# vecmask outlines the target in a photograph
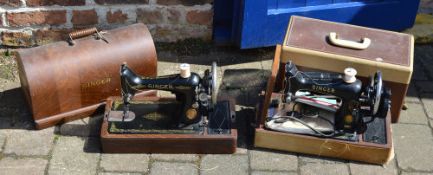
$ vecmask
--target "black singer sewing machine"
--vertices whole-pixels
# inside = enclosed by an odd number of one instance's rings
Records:
[[[111,97],[107,101],[105,116],[101,129],[101,144],[104,152],[119,153],[192,153],[200,154],[217,153],[231,153],[235,152],[237,134],[236,130],[231,128],[231,123],[234,113],[229,100],[217,100],[217,70],[216,63],[213,63],[211,69],[206,70],[201,78],[197,73],[191,72],[189,64],[180,64],[180,73],[154,77],[143,77],[136,74],[125,64],[121,65],[120,71],[121,83],[121,97]],[[143,96],[138,91],[157,90],[171,92],[176,96],[165,94],[157,96]]]
[[[274,115],[269,117],[265,125],[269,129],[285,132],[289,132],[320,136],[323,137],[338,137],[339,135],[350,134],[356,135],[364,133],[367,129],[368,124],[374,121],[378,118],[386,118],[390,105],[390,91],[385,88],[382,81],[382,76],[380,71],[376,72],[374,76],[370,78],[370,83],[364,85],[360,80],[355,77],[357,71],[351,67],[344,70],[344,75],[336,73],[320,72],[307,72],[299,71],[294,63],[288,62],[285,66],[285,75],[284,90],[283,94],[279,100],[275,100],[271,103],[279,110]]]
[[[220,128],[212,128],[215,129],[220,129],[220,132],[228,132],[230,120],[225,120],[225,117],[232,117],[228,102],[217,102],[217,69],[215,61],[211,69],[206,70],[202,79],[197,73],[190,72],[189,64],[180,64],[180,74],[176,74],[154,77],[142,77],[136,74],[126,64],[122,64],[120,69],[122,102],[116,110],[109,111],[108,122],[116,123],[124,128],[131,127],[137,128],[136,123],[139,123],[141,129],[147,132],[154,132],[158,129],[163,130],[177,130],[177,132],[200,132],[209,125],[208,121],[211,120],[211,125],[216,125],[213,123],[222,123]],[[159,90],[172,92],[176,97],[172,100],[142,101],[134,101],[132,99],[136,93],[143,90]],[[224,118],[224,121],[219,120]]]

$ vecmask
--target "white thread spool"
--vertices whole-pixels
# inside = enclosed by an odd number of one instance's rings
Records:
[[[356,77],[355,77],[357,73],[356,69],[349,67],[345,69],[344,70],[344,78],[343,78],[346,83],[352,83],[356,81]]]
[[[180,64],[180,76],[183,78],[189,78],[191,74],[190,69],[190,64],[184,63],[182,64]]]

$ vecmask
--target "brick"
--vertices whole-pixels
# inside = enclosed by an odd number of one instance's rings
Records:
[[[35,45],[35,42],[32,34],[27,32],[12,32],[4,31],[1,36],[2,44],[6,46],[22,46],[26,47]]]
[[[160,162],[154,162],[152,165],[150,175],[158,175],[162,174],[167,175],[198,175],[198,172],[197,165],[196,165],[192,163],[178,163]]]
[[[26,2],[27,6],[31,7],[40,6],[49,6],[53,5],[68,6],[81,6],[85,5],[85,0],[27,0]]]
[[[195,154],[153,154],[152,153],[151,158],[158,161],[175,161],[190,162],[194,162],[198,160],[199,158],[199,156]]]
[[[397,175],[398,173],[398,171],[396,166],[395,159],[387,164],[382,166],[380,165],[376,165],[360,163],[351,162],[349,165],[351,173],[351,175],[374,175],[378,174],[383,175]]]
[[[186,18],[188,23],[192,24],[205,25],[210,25],[212,24],[213,16],[213,11],[211,10],[200,11],[198,10],[193,10],[188,12],[187,13]]]
[[[57,10],[55,11],[44,11],[26,12],[12,13],[8,13],[7,12],[6,17],[9,22],[9,25],[13,27],[21,26],[40,25],[58,25],[66,23],[66,10]]]
[[[103,5],[108,4],[148,4],[149,2],[149,0],[95,0],[96,3],[99,4]]]
[[[140,172],[145,173],[149,171],[148,166],[149,168],[149,156],[145,154],[103,154],[101,157],[100,167],[107,171],[113,171],[120,172],[118,171],[135,172]]]
[[[53,152],[48,171],[48,174],[75,174],[79,175],[84,174],[96,174],[96,171],[99,158],[99,144],[97,143],[99,139],[93,138],[89,138],[69,137],[62,136],[58,140]]]
[[[137,12],[137,21],[141,22],[145,24],[155,24],[162,23],[163,21],[163,16],[161,12],[161,10],[157,9],[137,9],[136,14]]]
[[[401,110],[399,122],[402,123],[421,124],[428,125],[428,122],[427,117],[424,111],[422,104],[411,103],[407,103],[406,106],[409,108],[406,110]]]
[[[107,11],[106,18],[107,18],[107,22],[110,23],[123,23],[128,19],[128,15],[123,13],[121,10],[116,10],[118,11]]]
[[[34,32],[34,38],[37,45],[43,45],[54,42],[59,41],[65,41],[68,37],[68,33],[72,32],[70,31],[72,30],[62,29],[51,29],[49,30],[39,30]]]
[[[347,165],[345,164],[329,164],[311,163],[307,163],[307,164],[300,167],[300,174],[303,175],[319,174],[324,175],[349,175],[349,171]]]
[[[181,5],[188,6],[201,5],[213,3],[213,0],[157,0],[157,4],[164,5]]]
[[[1,6],[5,5],[6,6],[17,7],[21,6],[21,1],[19,0],[0,0],[0,4]]]
[[[261,170],[276,171],[274,170],[283,171],[297,171],[298,159],[296,155],[294,155],[286,153],[278,153],[266,151],[251,150],[250,153],[250,159],[251,169],[256,170]]]
[[[172,8],[170,8],[167,10],[168,12],[167,18],[169,23],[172,24],[180,23],[182,15],[181,16],[181,12],[180,9]]]
[[[3,173],[7,172],[7,174],[12,175],[18,175],[22,174],[33,175],[44,175],[44,172],[48,162],[47,160],[39,158],[20,158],[16,159],[8,157],[7,157],[0,160],[0,172],[4,172]]]
[[[248,174],[248,167],[249,169],[248,160],[248,156],[244,155],[205,155],[202,159],[200,166],[200,170],[201,170],[200,174],[205,175],[214,175],[229,174],[244,175]]]
[[[7,140],[4,151],[5,154],[13,154],[27,156],[43,156],[48,155],[52,147],[53,142],[54,138],[53,130],[54,129],[51,128],[42,130],[38,131],[18,130],[13,130],[7,133]]]
[[[400,168],[404,170],[432,171],[433,171],[433,138],[431,129],[428,126],[420,125],[400,124],[396,124],[392,126],[393,134],[393,138],[395,146],[394,148],[395,150],[398,166]]]
[[[98,23],[98,17],[96,12],[95,9],[90,9],[92,10],[73,10],[72,22],[74,25],[75,26],[80,26],[93,25]]]

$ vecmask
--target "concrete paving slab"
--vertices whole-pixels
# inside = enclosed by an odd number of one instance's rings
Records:
[[[349,169],[347,165],[345,164],[330,164],[312,163],[308,163],[306,164],[301,166],[300,169],[300,174],[303,175],[313,175],[317,174],[326,175],[349,175]]]
[[[433,171],[432,173],[426,172],[404,172],[404,171],[400,174],[403,175],[433,175]]]
[[[376,165],[361,163],[356,162],[352,162],[349,164],[351,175],[379,175],[377,174],[384,175],[397,175],[398,173],[398,169],[397,169],[395,160],[393,160],[386,165],[380,166],[382,165]]]
[[[9,157],[5,157],[0,160],[0,174],[15,175],[44,175],[45,173],[46,166],[48,165],[48,160],[40,158],[17,158],[17,159]]]
[[[250,174],[255,175],[296,175],[299,173],[295,172],[280,172],[264,171],[252,171],[252,173]]]
[[[415,25],[411,28],[403,32],[411,34],[415,37],[415,42],[419,44],[424,44],[433,42],[433,25],[431,22],[433,18],[433,16],[430,14],[418,14],[416,18]],[[428,11],[427,9],[424,10]]]
[[[60,135],[69,136],[90,137],[99,137],[100,133],[100,131],[101,123],[103,119],[103,115],[96,115],[98,116],[88,117],[70,122],[61,125],[57,127],[58,132]]]
[[[96,174],[97,170],[97,166],[100,158],[99,150],[99,146],[95,138],[87,138],[71,137],[61,136],[57,141],[50,162],[48,173],[51,175],[75,175],[92,174]]]
[[[405,99],[404,99],[406,103],[419,103],[421,102],[419,96],[419,94],[415,86],[415,84],[416,83],[412,82],[411,83],[409,86]]]
[[[345,163],[349,162],[346,160],[331,158],[326,157],[322,157],[311,155],[307,155],[301,154],[303,155],[299,155],[299,161],[302,163],[300,164],[313,163],[332,164],[339,164]]]
[[[237,149],[236,147],[236,151],[235,154],[245,155],[248,154],[248,149],[238,147]]]
[[[271,70],[272,69],[273,59],[269,59],[271,60],[265,60],[261,61],[262,67],[264,70]]]
[[[127,172],[138,172],[145,173],[149,171],[149,155],[145,154],[102,154],[101,157],[100,163],[100,167],[105,171]]]
[[[177,163],[165,162],[154,162],[151,167],[150,174],[151,175],[163,175],[161,174],[168,175],[198,175],[198,167],[196,164],[190,163],[183,163],[175,162]]]
[[[245,175],[249,174],[248,171],[248,156],[244,155],[206,155],[202,158],[200,166],[200,174],[203,175],[215,175],[228,174]]]
[[[401,123],[421,124],[428,125],[428,122],[427,117],[424,111],[422,104],[410,103],[405,104],[407,105],[408,109],[406,110],[401,110],[399,121]]]
[[[398,167],[404,170],[432,171],[433,171],[433,140],[432,131],[430,127],[424,125],[402,124],[395,124],[392,126],[393,132],[393,138],[395,146],[395,151],[398,164]]]
[[[35,131],[23,130],[11,130],[7,132],[7,141],[4,150],[4,154],[14,154],[22,156],[47,156],[52,148],[52,144],[54,139],[54,128],[47,128],[47,129]]]
[[[298,167],[298,157],[295,155],[288,153],[275,152],[258,150],[251,150],[250,152],[249,150],[250,157],[250,161],[251,169],[256,170],[265,170],[272,171],[276,170],[281,171],[296,171]]]
[[[3,150],[3,148],[5,144],[6,138],[6,134],[4,132],[0,132],[0,154]]]
[[[425,93],[421,94],[421,100],[424,106],[425,112],[426,110],[427,116],[431,119],[433,119],[433,93]]]
[[[124,173],[110,172],[101,172],[103,173],[98,173],[98,175],[143,175],[140,173]]]
[[[151,159],[158,161],[164,161],[177,162],[175,161],[184,162],[194,162],[199,160],[199,156],[195,154],[151,154]]]

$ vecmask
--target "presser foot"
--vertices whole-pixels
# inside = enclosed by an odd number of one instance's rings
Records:
[[[124,116],[124,111],[110,111],[107,117],[109,122],[130,122],[134,120],[135,118],[135,113],[131,111],[128,111],[126,116],[125,114]]]

